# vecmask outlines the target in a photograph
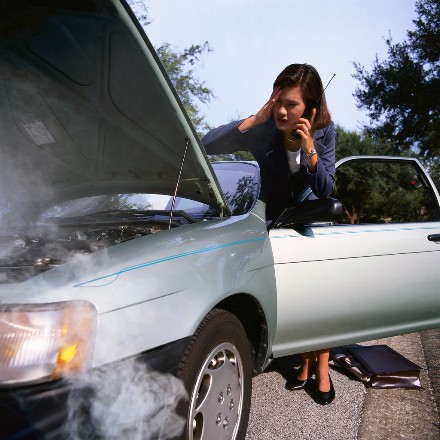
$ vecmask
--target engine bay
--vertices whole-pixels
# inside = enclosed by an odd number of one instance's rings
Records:
[[[0,284],[22,282],[43,272],[67,262],[79,254],[85,255],[144,236],[156,233],[169,228],[168,222],[155,221],[153,222],[127,222],[96,224],[70,225],[43,225],[32,228],[23,228],[11,230],[4,230],[0,240]]]

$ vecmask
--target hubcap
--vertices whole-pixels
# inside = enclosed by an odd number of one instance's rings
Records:
[[[241,418],[243,395],[243,367],[239,352],[235,346],[230,343],[223,343],[213,349],[206,359],[199,373],[190,401],[189,426],[189,440],[235,440]]]

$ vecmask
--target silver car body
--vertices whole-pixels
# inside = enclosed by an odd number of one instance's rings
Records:
[[[426,240],[427,233],[440,231],[439,222],[409,225],[311,225],[306,235],[289,228],[266,230],[263,202],[259,201],[249,213],[187,225],[124,243],[74,260],[20,283],[0,285],[1,304],[25,304],[85,300],[96,306],[99,317],[93,366],[99,366],[192,335],[205,315],[224,299],[247,294],[264,312],[268,335],[267,359],[303,351],[432,327],[440,324],[439,278],[437,272],[440,261],[438,244]],[[134,26],[132,19],[118,1],[97,3],[96,16],[116,16],[98,31],[105,34],[105,43],[95,44],[94,53],[104,44],[99,64],[105,73],[95,73],[92,64],[80,68],[68,59],[51,58],[53,47],[48,28],[28,41],[24,32],[21,42],[14,34],[16,49],[3,53],[1,66],[11,77],[3,80],[2,141],[2,192],[16,200],[24,217],[61,200],[102,193],[114,188],[125,192],[143,189],[172,196],[187,141],[189,150],[178,194],[205,203],[216,198],[219,205],[226,206],[222,191],[173,89],[151,46]],[[50,20],[67,35],[84,18],[61,14]],[[45,143],[25,125],[29,120],[40,123],[40,137],[53,135],[56,141]],[[23,43],[31,52],[21,59],[17,55]],[[155,86],[140,87],[144,77]],[[89,59],[79,52],[77,62]],[[60,148],[66,151],[66,157],[58,154]],[[422,167],[416,159],[400,159],[413,162]],[[91,41],[77,37],[83,45]],[[129,62],[136,67],[124,70]],[[93,27],[93,17],[85,28]],[[115,8],[109,15],[105,8]],[[431,182],[439,204],[438,193]],[[99,89],[101,98],[95,101]]]
[[[194,222],[172,223],[172,227],[78,256],[14,283],[2,274],[0,289],[0,313],[29,306],[48,305],[84,301],[96,309],[95,335],[88,369],[103,366],[191,338],[211,311],[220,307],[236,315],[255,345],[252,355],[254,372],[260,372],[276,357],[440,326],[440,242],[426,237],[440,234],[440,222],[359,224],[312,223],[267,229],[264,202],[258,201],[246,212],[231,216],[226,195],[153,48],[124,1],[87,0],[76,9],[64,1],[62,8],[51,2],[1,4],[0,27],[0,118],[0,180],[3,209],[2,259],[19,241],[6,228],[35,226],[39,215],[50,207],[74,199],[112,193],[143,193],[168,195],[173,205],[175,196],[214,207],[217,214]],[[376,159],[410,163],[423,175],[439,211],[440,198],[436,187],[415,158],[382,158]],[[22,220],[13,225],[6,215],[12,204]],[[364,158],[345,158],[339,165]],[[81,238],[84,226],[78,226],[76,235]],[[51,379],[42,375],[36,382]],[[0,351],[0,362],[6,362]]]

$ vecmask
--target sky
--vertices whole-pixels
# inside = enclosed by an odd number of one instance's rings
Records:
[[[202,44],[207,40],[213,52],[204,54],[195,68],[195,75],[213,91],[215,98],[208,105],[198,104],[206,120],[213,127],[256,113],[269,99],[275,77],[288,65],[294,63],[309,63],[317,69],[324,85],[336,74],[326,91],[327,101],[334,121],[346,129],[359,131],[363,123],[368,123],[367,113],[358,109],[353,95],[359,83],[351,76],[356,72],[352,63],[357,62],[370,72],[377,54],[380,61],[388,58],[385,40],[391,35],[393,42],[397,43],[406,39],[408,29],[413,31],[416,17],[415,0],[286,0],[282,2],[266,0],[145,0],[151,22],[146,28],[147,35],[154,46],[158,47],[164,42],[170,43],[173,49],[179,52],[193,44]]]

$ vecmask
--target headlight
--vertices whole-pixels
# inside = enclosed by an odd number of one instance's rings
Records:
[[[0,385],[13,384],[19,384],[53,379],[83,371],[90,365],[95,341],[97,314],[93,305],[84,301],[74,301],[51,304],[31,305],[0,305]]]

